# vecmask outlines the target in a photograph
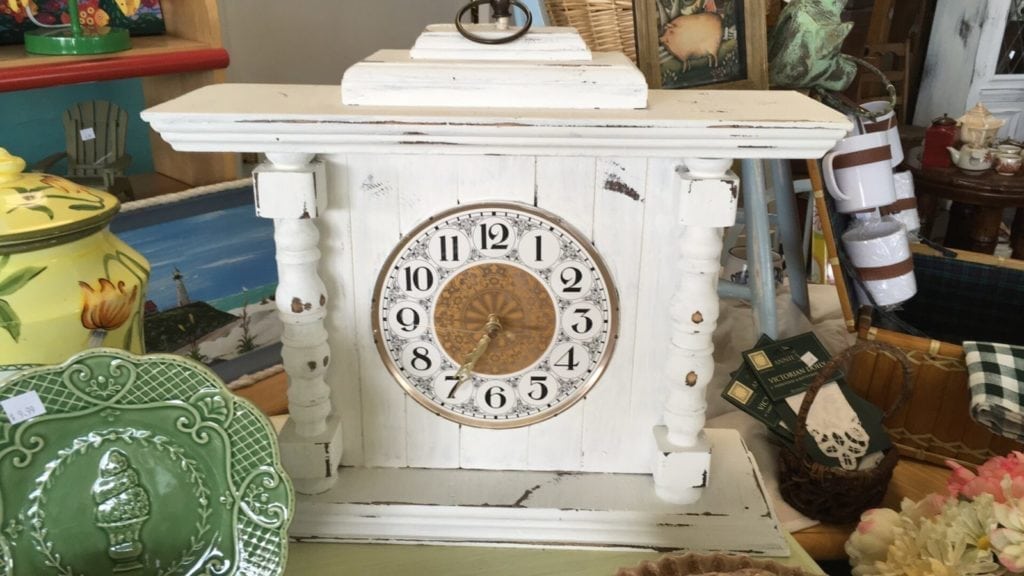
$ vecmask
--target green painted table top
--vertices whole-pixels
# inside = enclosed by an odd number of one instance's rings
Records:
[[[613,576],[618,568],[636,565],[642,561],[659,557],[655,552],[551,550],[504,548],[390,545],[306,543],[292,543],[289,547],[289,559],[284,576],[321,576],[367,574],[386,576],[583,576]],[[787,535],[793,555],[787,559],[774,559],[781,563],[800,567],[812,573],[824,574],[807,554],[791,537]]]

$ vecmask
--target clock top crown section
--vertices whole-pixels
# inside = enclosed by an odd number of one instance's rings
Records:
[[[223,84],[205,87],[142,112],[143,118],[178,150],[241,152],[495,154],[734,158],[818,158],[852,127],[847,117],[796,91],[648,90],[642,72],[622,53],[590,52],[574,28],[538,27],[511,44],[479,45],[461,36],[451,24],[428,25],[411,50],[380,50],[345,71],[340,92],[337,86],[245,84]],[[472,30],[479,35],[493,33],[483,24]]]

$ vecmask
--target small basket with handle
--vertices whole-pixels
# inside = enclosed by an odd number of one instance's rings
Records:
[[[840,524],[857,522],[863,511],[878,506],[884,497],[899,457],[896,447],[889,448],[875,468],[863,470],[849,470],[825,465],[815,461],[807,454],[804,442],[807,435],[806,421],[811,407],[821,387],[831,380],[841,366],[846,368],[854,356],[867,348],[892,356],[898,360],[903,369],[903,386],[899,397],[886,413],[886,417],[898,410],[912,394],[911,364],[901,350],[888,344],[873,342],[863,342],[852,346],[830,360],[819,372],[806,393],[798,414],[794,446],[782,448],[779,453],[780,475],[780,490],[784,500],[804,515],[824,522]]]

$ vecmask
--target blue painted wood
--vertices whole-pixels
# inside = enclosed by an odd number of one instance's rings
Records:
[[[810,308],[803,248],[800,231],[801,225],[796,205],[791,168],[788,160],[776,159],[768,161],[775,200],[775,208],[777,219],[777,227],[783,250],[790,287],[790,298],[806,316],[810,317]]]
[[[747,253],[750,270],[749,285],[751,289],[751,303],[754,310],[758,330],[772,338],[778,337],[775,295],[775,282],[771,256],[771,249],[769,223],[765,193],[765,175],[762,160],[745,159],[741,161],[742,181],[747,231]]]

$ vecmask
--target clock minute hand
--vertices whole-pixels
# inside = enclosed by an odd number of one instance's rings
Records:
[[[452,394],[471,376],[476,363],[483,355],[486,351],[492,339],[498,332],[502,330],[502,326],[499,317],[495,314],[489,314],[488,321],[484,327],[485,332],[472,352],[466,356],[461,366],[455,375],[457,382],[454,389],[452,390]]]

